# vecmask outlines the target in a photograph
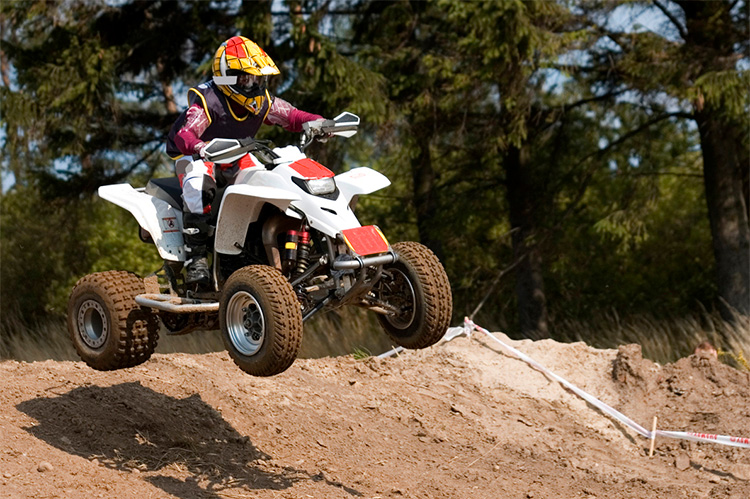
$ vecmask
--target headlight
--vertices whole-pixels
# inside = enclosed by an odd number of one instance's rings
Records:
[[[329,194],[335,191],[336,187],[335,182],[333,177],[327,177],[325,178],[306,180],[307,189],[310,194],[316,195],[320,195]]]

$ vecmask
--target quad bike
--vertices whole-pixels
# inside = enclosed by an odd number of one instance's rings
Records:
[[[293,363],[299,351],[304,322],[320,310],[348,305],[363,307],[377,314],[380,325],[396,344],[406,348],[425,348],[437,342],[448,328],[452,310],[451,287],[440,261],[427,247],[413,241],[390,244],[377,226],[361,226],[353,212],[359,196],[387,187],[390,180],[374,170],[363,166],[337,175],[302,153],[311,142],[334,136],[350,137],[357,132],[359,117],[344,112],[335,119],[304,128],[300,145],[272,149],[267,142],[251,139],[213,139],[206,148],[206,161],[229,164],[248,154],[255,166],[241,170],[233,184],[219,190],[213,204],[211,283],[208,289],[185,283],[181,188],[177,177],[150,180],[145,188],[136,189],[127,184],[100,186],[98,196],[130,211],[139,223],[141,240],[154,244],[165,264],[157,271],[143,279],[128,271],[106,271],[85,276],[73,287],[68,306],[68,329],[79,356],[93,369],[110,370],[135,366],[148,360],[156,347],[161,324],[173,336],[194,331],[220,329],[225,347],[236,364],[250,375],[269,376],[283,372]]]

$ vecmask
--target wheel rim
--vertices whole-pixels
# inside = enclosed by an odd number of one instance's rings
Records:
[[[254,355],[261,347],[265,338],[265,323],[262,310],[258,302],[249,292],[239,291],[232,296],[227,306],[226,320],[228,335],[234,347],[242,354],[248,356]]]
[[[411,282],[405,273],[397,269],[390,269],[392,279],[387,288],[388,297],[388,301],[398,309],[400,313],[386,315],[385,318],[394,328],[401,329],[406,329],[413,323],[416,313],[416,295]]]
[[[98,348],[104,344],[108,336],[109,328],[107,317],[103,308],[99,302],[91,299],[82,303],[78,310],[78,314],[77,318],[79,335],[84,343],[91,348]]]

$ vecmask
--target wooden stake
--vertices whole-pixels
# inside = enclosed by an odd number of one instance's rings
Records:
[[[656,430],[657,422],[657,418],[658,417],[654,416],[653,420],[651,436],[651,442],[650,446],[649,457],[652,457],[653,455],[655,443]]]

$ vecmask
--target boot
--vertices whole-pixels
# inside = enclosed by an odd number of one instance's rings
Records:
[[[209,273],[207,257],[203,256],[204,257],[194,258],[187,262],[185,283],[192,284],[207,285],[210,281],[210,273]]]
[[[210,281],[210,274],[208,266],[207,253],[207,245],[213,229],[208,223],[209,215],[184,213],[183,218],[183,233],[186,253],[188,258],[185,263],[186,267],[186,275],[185,282],[189,284],[209,285]]]

